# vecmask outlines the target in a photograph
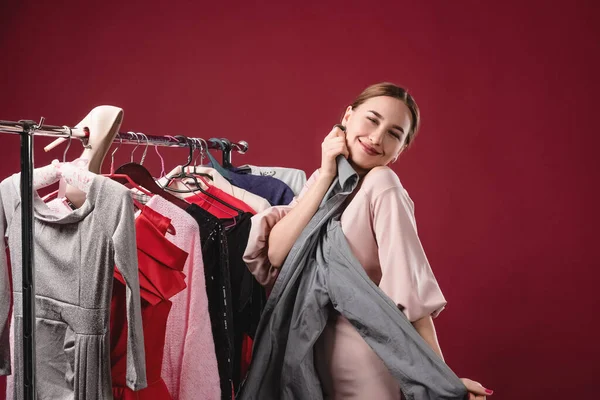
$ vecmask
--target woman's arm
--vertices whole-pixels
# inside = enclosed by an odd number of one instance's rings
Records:
[[[348,158],[345,135],[341,129],[335,126],[322,142],[322,157],[321,166],[317,180],[308,190],[293,209],[272,228],[268,241],[268,256],[270,264],[276,268],[281,268],[293,245],[317,210],[321,202],[337,173],[336,157],[341,154]]]
[[[272,228],[268,241],[268,258],[272,266],[278,268],[282,266],[289,252],[305,227],[318,209],[319,205],[335,177],[319,174],[317,180],[308,190],[303,197],[295,207]]]
[[[430,346],[440,357],[443,361],[444,359],[437,337],[435,328],[432,317],[429,315],[411,323],[414,324],[413,325],[417,331]]]

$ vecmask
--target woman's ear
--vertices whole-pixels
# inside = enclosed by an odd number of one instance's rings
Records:
[[[353,110],[352,106],[348,106],[343,116],[342,120],[341,122],[345,127],[349,119],[353,112]]]
[[[392,161],[392,163],[395,163],[398,159],[400,155],[407,147],[406,145],[403,145],[398,153]]]

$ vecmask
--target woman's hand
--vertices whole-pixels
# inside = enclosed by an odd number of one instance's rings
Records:
[[[325,138],[322,143],[322,156],[321,167],[319,173],[320,176],[331,178],[335,177],[337,173],[337,168],[336,157],[341,154],[346,158],[350,155],[347,146],[345,132],[336,125],[332,130]]]
[[[461,380],[468,390],[469,394],[468,400],[485,400],[487,396],[493,395],[493,391],[485,388],[478,382],[465,378],[461,378]]]

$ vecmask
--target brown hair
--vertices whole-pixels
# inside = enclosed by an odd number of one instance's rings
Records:
[[[419,109],[413,97],[409,94],[407,90],[394,84],[387,82],[381,82],[368,87],[357,97],[351,105],[352,108],[355,109],[367,100],[374,97],[385,96],[396,98],[404,102],[410,110],[412,119],[412,124],[405,141],[407,147],[409,147],[416,137],[420,124],[420,114]]]

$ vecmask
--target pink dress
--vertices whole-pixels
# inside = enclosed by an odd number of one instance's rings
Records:
[[[371,279],[391,298],[412,322],[428,315],[436,317],[446,305],[446,301],[433,274],[418,236],[414,212],[414,204],[395,173],[387,167],[377,167],[366,175],[341,216],[342,229],[355,256]],[[336,314],[331,317],[324,331],[315,346],[315,363],[326,399],[361,399],[396,400],[401,398],[400,388],[385,366],[346,318]],[[251,272],[261,284],[270,289],[276,280],[278,271],[271,266],[267,258],[268,235],[273,226],[294,207],[318,176],[317,170],[307,182],[301,194],[288,206],[273,207],[253,217],[249,241],[244,258]]]
[[[183,269],[186,279],[187,288],[170,298],[173,305],[168,316],[161,376],[174,400],[200,399],[217,400],[221,399],[221,390],[209,313],[199,228],[196,220],[185,211],[159,196],[153,196],[145,206],[171,219],[171,223],[175,229],[175,236],[167,233],[166,237],[175,245],[189,254]]]

